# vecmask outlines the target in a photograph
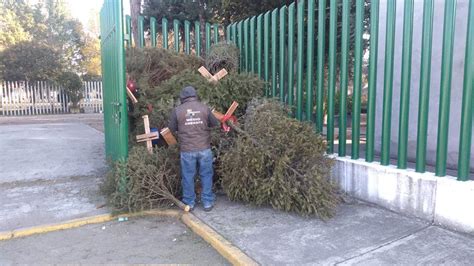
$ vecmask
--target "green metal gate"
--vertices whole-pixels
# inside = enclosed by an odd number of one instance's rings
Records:
[[[125,79],[125,56],[124,45],[123,22],[122,0],[105,0],[100,14],[101,44],[101,52],[103,83],[104,122],[105,136],[106,156],[113,160],[126,159],[128,152],[128,121],[126,100]]]

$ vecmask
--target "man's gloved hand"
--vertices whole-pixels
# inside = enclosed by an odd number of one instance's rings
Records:
[[[234,123],[238,122],[237,121],[237,118],[233,115],[228,116],[226,115],[225,114],[221,120],[221,128],[222,128],[224,132],[229,132],[231,128],[228,126],[226,122],[230,120],[231,121]]]

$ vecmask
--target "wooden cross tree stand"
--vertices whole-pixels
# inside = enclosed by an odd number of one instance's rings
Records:
[[[203,66],[201,66],[198,70],[201,74],[204,77],[210,82],[216,82],[218,81],[227,75],[228,73],[226,69],[222,69],[214,75],[213,75]]]
[[[150,127],[148,115],[143,115],[145,116],[142,116],[144,122],[145,134],[138,135],[136,136],[137,142],[146,142],[146,145],[149,153],[152,154],[153,152],[152,140],[155,140],[159,138],[159,136],[158,132],[152,132],[150,131]]]

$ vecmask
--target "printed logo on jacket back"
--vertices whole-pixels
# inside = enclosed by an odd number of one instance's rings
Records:
[[[201,111],[194,111],[191,109],[187,109],[186,115],[185,116],[186,120],[184,125],[186,126],[190,125],[194,125],[203,124],[203,122],[199,116],[197,115],[201,113]]]

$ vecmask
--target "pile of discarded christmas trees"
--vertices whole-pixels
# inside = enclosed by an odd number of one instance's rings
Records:
[[[240,104],[233,114],[239,121],[225,122],[232,130],[225,132],[219,129],[213,129],[212,146],[215,158],[215,189],[223,192],[229,199],[259,205],[269,205],[276,209],[324,218],[331,217],[340,199],[336,186],[329,180],[333,161],[325,155],[326,145],[322,137],[314,132],[314,128],[311,124],[298,121],[290,116],[291,111],[275,100],[263,98],[266,85],[256,74],[238,73],[239,55],[234,44],[220,43],[213,46],[208,56],[204,59],[188,55],[178,54],[157,48],[129,49],[126,57],[129,94],[130,150],[127,161],[116,163],[110,172],[103,188],[108,195],[111,204],[118,210],[134,211],[173,205],[179,205],[180,192],[179,147],[174,142],[170,132],[166,130],[171,109],[179,104],[179,93],[183,87],[190,85],[196,88],[200,100],[217,111],[224,112],[234,101]]]

